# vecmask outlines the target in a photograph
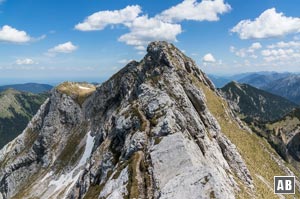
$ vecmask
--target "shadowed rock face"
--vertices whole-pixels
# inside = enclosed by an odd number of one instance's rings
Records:
[[[234,198],[242,188],[248,191],[250,197],[254,192],[253,179],[243,159],[234,144],[223,134],[220,125],[207,106],[207,99],[202,88],[207,89],[214,94],[217,99],[221,98],[210,81],[203,72],[198,69],[193,61],[187,57],[171,44],[164,42],[153,42],[148,47],[146,56],[139,62],[131,62],[99,87],[91,95],[82,100],[80,104],[65,92],[54,89],[50,98],[41,108],[22,135],[6,146],[0,153],[0,198],[32,198],[183,198]],[[239,122],[233,116],[231,111],[224,106],[227,121],[233,123]]]

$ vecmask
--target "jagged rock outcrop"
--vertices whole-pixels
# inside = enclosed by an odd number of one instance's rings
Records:
[[[238,123],[240,122],[223,102],[221,97],[205,74],[197,68],[196,64],[171,44],[164,42],[153,42],[148,47],[147,54],[140,62],[132,61],[115,75],[94,90],[91,86],[70,83],[53,89],[51,97],[43,106],[22,134],[0,151],[0,198],[149,198],[235,198],[239,195],[254,198],[260,190],[256,185],[257,179],[248,167],[249,157],[244,158],[241,154],[242,150],[237,148],[224,132],[238,130],[251,137],[251,132],[245,132]],[[211,106],[214,99],[221,108]],[[226,121],[235,128],[228,130]],[[221,109],[223,114],[216,114]]]

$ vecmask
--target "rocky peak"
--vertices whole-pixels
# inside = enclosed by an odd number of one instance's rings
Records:
[[[186,56],[177,48],[172,44],[164,41],[158,41],[150,43],[147,49],[147,53],[145,57],[144,58],[145,63],[153,66],[157,65],[158,66],[166,66],[175,69],[174,71],[183,70],[189,73],[193,73],[199,75],[203,75],[192,59]]]
[[[165,64],[170,67],[174,67],[174,63],[172,63],[172,60],[180,58],[183,62],[183,59],[185,59],[185,56],[172,44],[168,43],[164,41],[157,41],[149,44],[147,51],[146,59],[150,59],[152,62],[160,64]]]
[[[174,46],[165,42],[152,42],[148,47],[148,54],[139,62],[133,61],[118,72],[78,103],[78,85],[70,83],[63,87],[75,88],[75,92],[69,92],[59,87],[53,90],[51,96],[25,130],[22,135],[5,147],[0,153],[0,198],[66,198],[187,198],[234,198],[243,194],[253,198],[256,188],[253,180],[256,170],[252,174],[236,146],[227,136],[231,136],[234,131],[233,141],[240,132],[244,136],[251,136],[250,132],[244,131],[239,123],[205,74],[187,57]],[[257,169],[251,165],[250,169]],[[252,142],[258,147],[257,142]]]

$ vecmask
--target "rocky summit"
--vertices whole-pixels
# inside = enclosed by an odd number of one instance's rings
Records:
[[[83,198],[87,199],[104,198],[114,199],[127,198],[197,199],[206,198],[285,198],[285,195],[273,195],[273,175],[297,175],[297,170],[282,160],[266,141],[256,135],[235,116],[230,107],[204,73],[196,66],[195,62],[186,56],[173,45],[165,42],[153,42],[148,46],[146,55],[140,62],[132,61],[100,86],[94,87],[93,85],[67,82],[52,90],[51,96],[41,107],[22,134],[3,148],[0,152],[0,198],[43,198]],[[297,178],[297,186],[296,197],[299,197],[299,183]]]

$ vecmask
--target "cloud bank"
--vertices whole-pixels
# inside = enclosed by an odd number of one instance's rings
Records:
[[[212,63],[216,62],[215,58],[214,57],[211,53],[209,53],[205,55],[204,56],[202,59],[202,61],[208,63]]]
[[[241,39],[260,39],[272,37],[277,37],[282,36],[293,33],[300,33],[300,18],[294,17],[287,17],[282,13],[278,13],[274,7],[265,11],[258,17],[252,21],[249,19],[240,21],[236,26],[231,29],[231,32],[238,34]]]
[[[218,21],[219,19],[219,14],[223,14],[228,12],[231,10],[231,6],[223,1],[224,0],[213,0],[215,1],[205,0],[199,2],[196,0],[184,0],[183,2],[164,11],[160,14],[159,13],[158,18],[164,20],[162,21],[175,22],[179,22],[184,20],[203,21]]]
[[[81,22],[75,25],[75,29],[81,31],[89,31],[102,30],[108,26],[116,25],[120,24],[128,28],[129,32],[119,37],[118,41],[126,43],[128,45],[134,46],[138,50],[144,50],[146,45],[151,41],[156,40],[164,40],[172,42],[177,42],[177,36],[183,32],[180,22],[184,20],[203,21],[219,21],[219,15],[230,11],[231,9],[230,5],[221,0],[204,0],[200,2],[196,0],[184,0],[183,2],[168,9],[160,13],[153,17],[143,14],[141,7],[137,5],[128,6],[123,9],[110,11],[109,10],[97,12],[87,17]]]
[[[76,46],[71,42],[70,41],[62,44],[60,44],[48,50],[48,55],[52,55],[52,56],[57,54],[60,53],[71,53],[77,50],[78,48],[78,46]]]
[[[33,59],[27,58],[23,58],[25,59],[17,59],[16,62],[17,65],[28,65],[37,64]]]
[[[4,25],[1,29],[0,27],[0,41],[4,42],[19,43],[25,43],[30,41],[31,39],[31,38],[25,31],[21,31],[14,28],[8,25]]]

